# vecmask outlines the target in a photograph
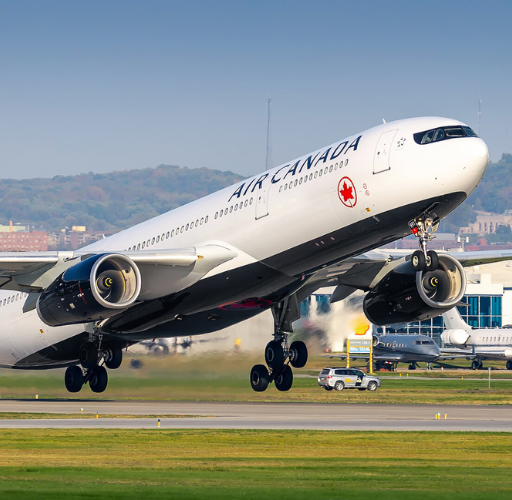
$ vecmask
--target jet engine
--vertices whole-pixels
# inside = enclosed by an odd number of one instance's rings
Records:
[[[444,331],[441,335],[441,339],[443,344],[456,345],[465,345],[470,336],[465,330],[461,329],[450,329]]]
[[[117,314],[132,305],[137,299],[140,292],[141,282],[139,269],[133,261],[125,256],[117,254],[99,254],[87,258],[68,269],[57,278],[40,296],[37,303],[37,309],[40,319],[50,326],[59,326],[101,320]]]
[[[439,254],[439,264],[437,269],[433,271],[415,271],[410,260],[399,265],[388,273],[366,296],[363,303],[364,312],[369,321],[379,326],[399,323],[405,323],[424,320],[440,315],[452,308],[461,300],[464,294],[467,282],[464,270],[459,261],[446,254]]]

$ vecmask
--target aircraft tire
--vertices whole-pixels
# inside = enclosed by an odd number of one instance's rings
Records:
[[[506,364],[507,371],[508,370],[512,370],[512,360],[508,360]]]
[[[275,379],[275,385],[278,390],[283,392],[288,390],[292,387],[293,381],[293,373],[291,368],[289,365],[285,365],[283,369],[277,376]]]
[[[284,363],[284,357],[283,348],[280,342],[273,340],[267,344],[265,351],[265,362],[267,363],[268,367],[274,370],[280,370]]]
[[[418,250],[416,250],[412,255],[411,259],[411,263],[414,270],[418,272],[419,271],[424,271],[426,267],[426,263],[425,256],[422,251]]]
[[[89,380],[89,385],[92,391],[96,393],[104,392],[106,388],[108,383],[108,379],[107,370],[102,366],[99,366],[91,368],[91,376]]]
[[[300,341],[295,341],[291,343],[290,350],[291,357],[290,361],[291,365],[295,368],[301,368],[305,366],[307,362],[308,358],[308,351],[306,346],[304,342]]]
[[[74,365],[76,366],[70,366],[66,369],[65,376],[65,385],[68,392],[75,393],[79,392],[82,389],[84,381],[84,377],[81,367]]]
[[[345,384],[341,381],[337,381],[335,384],[334,389],[338,391],[342,391],[345,387]]]
[[[473,370],[477,370],[478,366],[478,362],[475,360],[474,359],[471,365],[471,369]]]
[[[254,391],[258,392],[262,392],[266,390],[268,386],[269,382],[269,375],[267,367],[263,365],[254,365],[251,371],[250,379],[251,386]]]
[[[430,251],[427,251],[426,266],[426,271],[436,271],[439,265],[439,258],[436,252],[432,250],[428,250]]]
[[[409,366],[409,370],[416,370],[416,365],[414,364],[410,364]]]
[[[81,346],[79,352],[79,356],[80,364],[85,368],[93,368],[96,364],[98,360],[98,350],[93,342],[84,342]]]
[[[121,349],[112,349],[111,351],[111,355],[107,361],[105,361],[105,366],[110,369],[115,369],[119,368],[122,362],[123,357]]]

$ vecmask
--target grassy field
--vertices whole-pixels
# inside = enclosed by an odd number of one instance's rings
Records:
[[[253,364],[262,362],[259,357],[239,355],[212,355],[198,356],[170,356],[164,357],[148,356],[137,358],[143,361],[140,369],[130,369],[130,358],[126,359],[120,369],[109,371],[109,386],[102,395],[93,394],[87,386],[78,394],[69,394],[64,387],[63,378],[64,370],[29,372],[9,370],[0,370],[0,398],[35,398],[36,393],[39,398],[92,399],[202,400],[265,401],[351,403],[430,403],[457,404],[512,404],[512,373],[504,369],[504,363],[494,363],[490,391],[488,387],[488,371],[471,371],[469,367],[453,369],[426,371],[419,370],[408,372],[402,369],[399,373],[381,372],[377,374],[382,380],[382,387],[374,393],[347,390],[340,393],[333,391],[327,392],[318,387],[316,377],[322,367],[340,364],[337,360],[319,357],[311,359],[306,368],[294,371],[296,376],[291,390],[284,393],[277,391],[273,383],[265,393],[254,393],[249,384],[249,373]]]
[[[512,435],[493,433],[430,433],[286,431],[118,430],[29,430],[0,430],[0,498],[7,499],[121,498],[226,499],[341,499],[346,500],[366,498],[398,500],[416,498],[437,500],[450,499],[509,499],[512,495]]]

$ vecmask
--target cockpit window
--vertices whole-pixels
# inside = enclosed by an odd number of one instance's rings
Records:
[[[417,144],[426,144],[454,138],[467,137],[478,137],[470,127],[464,126],[453,126],[451,127],[443,127],[414,134],[414,139]]]

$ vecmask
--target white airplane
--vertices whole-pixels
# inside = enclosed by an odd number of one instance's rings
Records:
[[[447,354],[460,352],[459,356],[463,357],[473,358],[472,365],[472,370],[483,369],[483,360],[507,360],[506,367],[508,370],[512,370],[512,329],[489,328],[479,329],[474,329],[464,321],[456,307],[443,314],[443,318],[447,328],[441,335],[442,344],[456,346],[458,351],[443,349],[442,352]]]
[[[250,378],[252,389],[263,392],[272,381],[279,390],[289,390],[293,381],[292,367],[304,367],[308,353],[304,342],[287,342],[292,323],[300,316],[298,304],[319,287],[337,283],[332,301],[343,299],[359,288],[367,291],[364,308],[369,321],[380,325],[427,319],[452,308],[463,296],[466,280],[462,264],[470,265],[512,257],[499,254],[456,254],[458,258],[426,250],[438,221],[465,200],[481,180],[488,163],[487,145],[467,125],[453,119],[428,117],[386,123],[340,141],[73,252],[0,253],[0,366],[21,369],[67,368],[64,381],[69,392],[78,392],[86,382],[95,393],[106,390],[108,369],[119,367],[124,346],[149,339],[210,333],[250,318],[269,308],[275,317],[273,337],[265,349],[266,365],[255,365]],[[411,231],[419,237],[420,249],[410,255],[374,249],[405,236]]]

